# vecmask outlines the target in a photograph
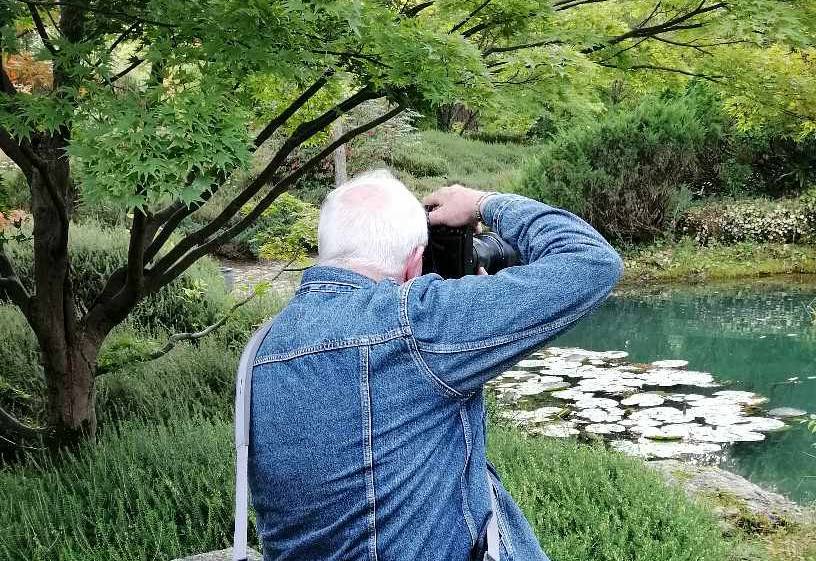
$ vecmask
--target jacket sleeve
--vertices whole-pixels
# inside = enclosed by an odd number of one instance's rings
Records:
[[[486,200],[482,209],[485,223],[518,251],[523,264],[505,269],[494,275],[445,280],[434,274],[421,276],[403,285],[401,291],[401,321],[411,334],[413,358],[429,373],[448,395],[458,397],[467,396],[521,358],[567,329],[601,303],[609,294],[621,275],[622,262],[615,250],[588,224],[571,213],[516,195],[493,195]]]

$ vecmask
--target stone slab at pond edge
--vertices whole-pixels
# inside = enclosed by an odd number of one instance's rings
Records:
[[[752,515],[764,518],[773,526],[782,526],[791,522],[806,524],[816,523],[816,511],[797,504],[781,495],[763,488],[734,473],[712,466],[696,465],[676,460],[668,459],[664,460],[646,462],[646,465],[660,472],[668,482],[680,486],[691,497],[730,499],[741,505]],[[745,514],[738,511],[730,512],[727,505],[718,513],[725,518],[736,518]]]
[[[209,552],[173,560],[174,561],[232,561],[232,548],[222,550]],[[262,557],[260,553],[250,548],[247,552],[249,561],[262,561]]]

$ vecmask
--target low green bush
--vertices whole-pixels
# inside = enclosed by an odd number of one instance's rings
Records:
[[[45,384],[43,370],[39,364],[39,349],[35,336],[22,313],[15,305],[0,305],[0,364],[4,365],[0,372],[0,406],[23,420],[41,419],[44,414],[44,402]]]
[[[259,256],[268,259],[288,260],[305,258],[308,254],[317,252],[317,229],[319,217],[319,209],[314,205],[303,201],[289,193],[283,193],[261,216],[256,232],[251,241]]]
[[[586,446],[575,442],[529,437],[514,429],[493,427],[489,434],[489,457],[496,467],[505,485],[529,520],[547,554],[553,559],[577,561],[723,561],[727,558],[724,540],[713,516],[687,499],[680,490],[669,488],[656,473],[651,471],[639,460],[604,450],[602,446]]]
[[[28,208],[29,204],[29,189],[25,178],[22,173],[15,171],[8,171],[0,175],[0,212],[4,212],[14,209],[21,209]]]
[[[129,422],[104,432],[95,443],[52,460],[43,455],[33,455],[21,465],[0,470],[0,558],[10,561],[104,561],[165,560],[229,546],[232,536],[233,492],[232,427],[227,419],[178,415],[169,423]],[[255,541],[253,525],[250,524],[251,540]]]
[[[208,258],[202,258],[177,280],[144,300],[130,316],[130,321],[140,327],[152,329],[169,329],[179,331],[191,331],[212,323],[225,308],[227,297],[222,276],[216,263]],[[89,307],[112,273],[126,262],[127,254],[128,232],[121,228],[113,228],[90,221],[71,225],[69,247],[74,278],[73,287],[79,304],[85,308]],[[29,290],[33,289],[33,254],[31,243],[8,242],[7,249],[15,262],[20,277]]]
[[[636,108],[615,110],[602,120],[563,131],[547,144],[537,160],[527,167],[519,190],[522,194],[568,209],[581,215],[606,236],[620,242],[640,242],[654,240],[670,228],[690,199],[690,188],[709,179],[711,172],[707,154],[720,140],[719,124],[701,115],[701,109],[685,98],[671,99],[645,98]]]
[[[809,195],[800,199],[780,201],[757,200],[741,201],[725,201],[696,206],[684,213],[677,226],[677,234],[693,236],[699,244],[706,245],[712,243],[733,243],[750,241],[757,242],[786,243],[811,242],[816,239],[816,198]]]

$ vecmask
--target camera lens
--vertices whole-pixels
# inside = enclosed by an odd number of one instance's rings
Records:
[[[518,264],[519,260],[518,252],[511,246],[494,232],[490,232],[473,236],[473,249],[474,261],[478,267],[483,267],[489,274],[493,274],[504,268]]]

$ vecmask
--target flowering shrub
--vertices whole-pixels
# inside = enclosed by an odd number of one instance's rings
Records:
[[[694,236],[699,244],[706,245],[713,242],[720,243],[730,243],[748,241],[786,243],[807,242],[816,240],[816,196],[806,195],[798,199],[773,202],[763,200],[740,202],[725,202],[691,208],[683,216],[677,225],[677,234]]]
[[[29,220],[30,215],[23,210],[19,209],[4,212],[0,212],[0,247],[8,241],[11,240],[21,242],[25,241],[29,238],[23,230],[23,224]]]

